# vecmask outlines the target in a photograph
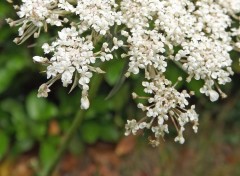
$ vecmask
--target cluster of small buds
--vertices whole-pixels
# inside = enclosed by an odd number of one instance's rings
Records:
[[[128,68],[124,76],[128,77],[134,74],[144,74],[146,81],[142,82],[144,92],[150,97],[144,97],[133,93],[133,99],[143,99],[146,103],[138,103],[138,107],[146,116],[139,120],[134,119],[128,120],[126,126],[126,135],[133,134],[149,129],[153,134],[149,139],[152,146],[158,146],[168,131],[170,124],[176,128],[178,134],[174,140],[183,144],[185,140],[183,134],[186,123],[192,123],[194,132],[198,131],[198,115],[195,110],[195,105],[189,105],[188,100],[193,94],[183,90],[181,92],[176,89],[176,84],[184,79],[180,77],[174,86],[165,76],[165,72],[168,68],[168,62],[174,63],[182,68],[187,73],[186,81],[189,82],[193,79],[204,81],[204,85],[199,91],[209,97],[212,102],[227,96],[221,90],[219,85],[224,85],[230,81],[233,74],[231,67],[232,62],[229,52],[233,50],[240,51],[240,27],[235,25],[240,22],[240,1],[232,0],[125,0],[119,1],[113,0],[22,0],[20,6],[14,6],[20,19],[15,21],[6,19],[11,26],[19,26],[19,38],[14,39],[19,45],[32,35],[37,38],[43,28],[46,33],[48,26],[59,26],[58,37],[50,44],[46,43],[41,46],[46,56],[34,56],[32,60],[45,66],[48,81],[40,86],[38,93],[38,97],[47,97],[51,86],[56,80],[61,80],[64,87],[71,85],[71,91],[78,86],[82,89],[81,109],[88,109],[90,105],[88,94],[90,80],[94,73],[106,73],[97,66],[101,62],[106,62],[115,58],[128,60]]]

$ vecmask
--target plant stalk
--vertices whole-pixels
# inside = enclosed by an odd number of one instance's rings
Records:
[[[55,169],[57,165],[60,161],[68,146],[70,142],[80,125],[83,119],[83,117],[85,113],[85,111],[81,110],[79,110],[76,115],[72,124],[69,130],[64,137],[62,141],[61,145],[59,149],[53,157],[52,161],[45,167],[43,171],[40,175],[41,176],[51,176]]]
[[[73,137],[76,133],[78,129],[81,124],[83,119],[86,112],[86,111],[79,109],[76,114],[74,120],[71,125],[69,130],[64,136],[59,149],[53,157],[52,161],[46,166],[40,174],[40,176],[51,176],[55,170],[56,167],[60,161],[65,152],[68,147],[69,144]],[[96,94],[101,83],[103,78],[103,76],[94,76],[91,81],[91,85],[90,86],[91,88],[89,92],[89,99],[91,99],[96,96]]]

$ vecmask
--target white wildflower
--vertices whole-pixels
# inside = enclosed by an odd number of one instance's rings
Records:
[[[227,96],[221,90],[220,86],[231,82],[232,70],[232,60],[229,53],[233,50],[240,51],[240,27],[235,25],[237,20],[239,21],[240,5],[240,0],[199,0],[195,1],[187,0],[123,0],[119,1],[113,0],[80,0],[76,1],[68,0],[22,0],[19,6],[15,6],[19,20],[6,19],[10,26],[18,26],[19,37],[13,40],[18,44],[23,42],[31,36],[38,37],[42,29],[47,33],[48,27],[57,26],[61,30],[57,31],[58,37],[50,43],[43,43],[42,48],[46,57],[34,56],[33,61],[45,65],[48,82],[39,86],[38,97],[47,97],[51,84],[60,79],[64,88],[73,83],[71,90],[77,85],[82,90],[81,109],[89,109],[90,103],[88,98],[89,84],[94,73],[106,73],[98,67],[101,62],[106,62],[115,59],[124,59],[128,65],[125,75],[127,77],[141,73],[145,79],[142,83],[144,93],[149,96],[143,96],[132,93],[133,99],[143,99],[144,101],[137,103],[137,107],[145,113],[145,117],[137,121],[136,119],[128,120],[125,126],[125,135],[134,134],[148,130],[154,134],[149,136],[150,144],[157,147],[168,132],[169,124],[173,124],[178,134],[174,140],[182,144],[186,141],[183,135],[186,125],[191,123],[194,132],[198,132],[198,115],[195,110],[195,106],[189,104],[189,99],[193,94],[186,91],[179,91],[175,88],[179,82],[184,81],[180,74],[178,80],[174,84],[165,77],[170,65],[174,64],[184,70],[187,75],[186,80],[188,84],[192,79],[203,80],[204,84],[200,89],[201,93],[209,97],[211,102]]]

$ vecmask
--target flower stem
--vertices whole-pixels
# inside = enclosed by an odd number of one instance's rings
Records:
[[[61,144],[59,149],[53,157],[52,161],[46,166],[40,174],[40,176],[51,176],[55,169],[57,165],[60,161],[65,152],[68,147],[68,146],[74,135],[75,135],[81,124],[83,119],[86,112],[86,111],[79,109],[76,114],[74,120],[71,125],[69,130],[64,136]],[[96,94],[101,83],[102,82],[103,76],[94,76],[91,81],[91,88],[89,92],[90,99],[94,97],[95,97]]]
[[[52,161],[45,167],[43,171],[40,175],[41,176],[51,176],[56,167],[67,148],[69,143],[73,137],[81,123],[83,119],[85,112],[86,111],[80,110],[76,113],[76,115],[72,124],[69,130],[64,137],[61,144],[59,149],[53,157]]]

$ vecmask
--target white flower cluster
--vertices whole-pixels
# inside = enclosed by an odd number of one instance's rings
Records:
[[[165,72],[166,70],[167,63],[165,60],[165,56],[162,54],[165,52],[163,40],[164,42],[166,38],[155,30],[148,31],[144,31],[140,29],[135,29],[138,30],[132,29],[132,36],[128,36],[127,42],[130,44],[128,53],[129,57],[129,70],[128,68],[129,73],[137,74],[139,73],[139,69],[145,69],[148,65],[152,65],[160,72]]]
[[[61,22],[59,20],[59,15],[55,13],[53,9],[55,9],[58,3],[58,1],[56,0],[33,0],[31,1],[27,0],[23,0],[23,4],[24,5],[20,6],[19,12],[17,13],[20,18],[25,18],[24,24],[25,26],[27,22],[31,22],[36,26],[41,27],[45,24],[43,23],[46,22],[53,25],[60,26],[61,24]]]
[[[19,27],[19,34],[20,38],[16,38],[14,41],[19,44],[23,42],[27,39],[33,34],[36,39],[39,35],[42,27],[44,27],[45,31],[47,31],[47,24],[58,26],[61,26],[63,21],[59,18],[63,15],[60,9],[58,9],[58,0],[22,0],[22,4],[19,8],[17,5],[13,7],[18,10],[17,15],[18,15],[20,19],[15,21],[11,19],[7,19],[7,20],[11,26],[17,26],[21,25],[21,27]]]
[[[118,6],[115,2],[114,0],[96,0],[92,1],[86,0],[78,0],[77,3],[76,9],[74,11],[78,16],[79,14],[80,21],[81,23],[79,28],[84,31],[84,30],[88,30],[91,27],[96,31],[103,35],[107,34],[105,33],[111,28],[109,27],[113,26],[115,22],[118,25],[122,24],[121,23],[121,12],[116,12],[116,7]]]
[[[238,0],[217,0],[218,3],[222,5],[231,13],[240,13],[240,1]]]
[[[144,99],[143,103],[139,103],[138,107],[147,115],[139,121],[135,119],[128,120],[126,126],[126,135],[133,134],[146,130],[152,131],[153,135],[150,140],[152,146],[157,146],[165,134],[169,132],[168,127],[171,121],[179,134],[174,140],[184,144],[183,133],[185,129],[185,124],[192,123],[194,132],[198,130],[198,116],[195,110],[195,106],[189,104],[187,99],[192,95],[185,90],[179,91],[174,87],[182,78],[174,85],[164,75],[168,67],[169,62],[174,63],[182,68],[188,75],[185,81],[189,82],[193,79],[204,81],[204,85],[199,91],[209,97],[212,102],[227,96],[221,90],[219,85],[223,85],[231,81],[230,77],[233,73],[231,66],[232,62],[229,52],[233,49],[240,52],[240,27],[235,25],[239,23],[240,1],[232,0],[125,0],[118,1],[109,0],[22,0],[22,4],[14,7],[18,10],[19,20],[15,21],[8,19],[9,25],[16,26],[21,25],[19,32],[20,38],[15,39],[17,43],[21,43],[31,36],[38,37],[42,28],[47,32],[47,26],[58,26],[62,29],[58,33],[57,39],[50,44],[45,43],[42,47],[46,55],[51,58],[35,56],[33,61],[46,65],[46,70],[48,82],[40,86],[38,97],[47,97],[51,86],[54,82],[60,79],[65,87],[72,84],[71,90],[77,86],[82,89],[81,108],[86,109],[91,105],[88,98],[89,83],[93,73],[105,73],[101,69],[95,66],[96,63],[109,61],[113,58],[113,54],[120,56],[124,59],[128,60],[129,66],[125,76],[127,77],[133,74],[144,74],[146,80],[142,84],[145,93],[151,97],[146,97],[133,93],[133,98]]]
[[[73,82],[73,76],[75,72],[75,79],[78,79],[78,84],[82,89],[82,93],[81,106],[84,110],[89,108],[89,101],[87,97],[89,88],[88,84],[92,76],[92,72],[96,72],[100,73],[103,72],[100,68],[96,68],[91,66],[91,64],[95,64],[96,56],[92,51],[94,47],[90,36],[84,37],[80,37],[80,32],[74,27],[69,28],[63,28],[58,34],[58,39],[49,46],[46,42],[42,47],[45,54],[53,53],[52,57],[48,60],[45,58],[38,56],[33,57],[34,61],[43,63],[48,64],[47,69],[47,78],[53,78],[49,83],[48,82],[49,86],[54,83],[57,79],[54,78],[61,79],[64,87],[66,87]]]
[[[197,126],[198,124],[198,116],[195,111],[195,107],[193,106],[189,109],[186,108],[189,104],[186,98],[191,96],[184,89],[182,92],[178,92],[174,87],[175,85],[172,86],[170,81],[162,75],[155,75],[153,79],[149,81],[144,81],[142,84],[144,88],[145,93],[153,95],[152,97],[139,97],[137,94],[133,93],[134,98],[138,98],[147,99],[148,105],[145,105],[141,103],[138,104],[138,108],[142,109],[142,111],[146,112],[146,116],[145,120],[138,123],[134,120],[128,122],[126,126],[126,135],[132,132],[134,135],[137,130],[146,128],[148,129],[150,128],[154,134],[155,139],[150,141],[153,145],[157,145],[159,143],[159,139],[164,137],[164,133],[168,133],[168,125],[165,123],[170,119],[171,119],[178,132],[178,136],[175,139],[175,141],[179,141],[180,143],[184,143],[183,132],[185,130],[184,125],[189,122],[193,123],[193,128],[196,133],[198,128]],[[178,80],[181,81],[181,78]]]

